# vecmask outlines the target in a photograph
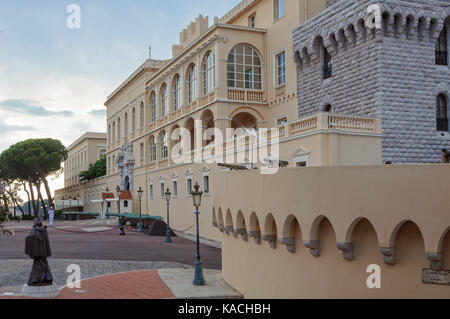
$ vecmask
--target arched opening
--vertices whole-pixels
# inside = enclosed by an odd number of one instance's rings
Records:
[[[218,227],[217,217],[216,214],[215,207],[213,207],[212,210],[212,223],[213,227]]]
[[[173,91],[173,99],[174,111],[176,111],[180,109],[182,105],[182,93],[181,78],[179,74],[176,74],[173,80],[172,86],[174,90]]]
[[[156,162],[157,158],[157,152],[155,140],[155,138],[152,134],[152,136],[150,136],[148,141],[149,149],[149,156],[148,156],[150,163],[152,163]]]
[[[348,231],[347,238],[346,242],[353,244],[353,258],[355,259],[362,258],[363,254],[364,255],[372,256],[369,258],[374,258],[375,255],[375,259],[371,262],[376,263],[381,263],[381,255],[379,252],[379,247],[377,234],[375,229],[368,219],[364,218],[361,218],[354,221],[351,225]]]
[[[133,106],[132,113],[132,132],[134,133],[136,130],[136,110]]]
[[[250,216],[248,228],[248,234],[249,236],[254,238],[255,242],[255,243],[260,244],[261,242],[261,230],[259,220],[255,212],[252,212],[252,213]]]
[[[295,253],[296,247],[300,247],[301,245],[302,239],[300,226],[298,221],[296,217],[292,215],[289,215],[287,219],[285,221],[283,228],[283,233],[282,244],[286,245],[288,251],[292,253]]]
[[[181,157],[182,155],[182,136],[180,127],[178,124],[173,126],[171,131],[170,138],[170,149],[172,150],[172,154],[173,160],[177,160],[176,159]]]
[[[421,231],[415,223],[411,221],[407,221],[401,224],[394,236],[394,244],[396,256],[396,264],[400,266],[413,263],[417,265],[418,269],[428,268],[429,265],[426,257],[424,240]]]
[[[262,90],[262,64],[260,56],[255,49],[248,45],[240,44],[233,48],[229,53],[227,67],[227,84],[229,88]]]
[[[168,92],[166,83],[163,83],[161,87],[160,100],[160,106],[161,116],[162,118],[166,116],[168,113]]]
[[[205,132],[210,132],[214,129],[215,125],[214,117],[213,113],[209,110],[205,110],[202,114],[201,116],[202,126],[202,133],[204,146],[205,146],[215,141],[215,136],[210,134],[207,135],[209,136],[205,136]]]
[[[331,104],[328,104],[324,106],[324,112],[331,113],[333,112],[333,109]]]
[[[224,231],[224,221],[222,211],[223,210],[219,207],[217,218],[218,226],[220,231]]]
[[[145,127],[145,123],[144,106],[144,102],[141,102],[140,107],[140,121],[139,119],[140,124],[140,128],[143,129]]]
[[[168,159],[169,151],[168,141],[168,137],[166,131],[162,131],[159,141],[160,141],[160,156],[161,160],[165,160]]]
[[[126,176],[124,180],[124,184],[125,190],[129,191],[130,189],[130,180],[129,176]]]
[[[443,247],[439,250],[443,252],[443,269],[450,269],[450,227],[444,235],[444,236],[441,243],[441,247]]]
[[[128,127],[129,123],[128,114],[127,111],[124,116],[124,137],[127,137],[129,133],[129,125]]]
[[[267,241],[269,243],[270,247],[274,249],[276,248],[277,234],[277,228],[275,220],[272,214],[271,213],[266,217],[264,225],[264,235],[262,236],[263,240]]]
[[[191,64],[188,69],[187,74],[187,89],[188,95],[187,93],[188,100],[188,104],[190,104],[194,102],[197,98],[197,70],[195,64]]]
[[[236,114],[232,119],[231,123],[231,127],[235,130],[239,128],[255,129],[256,131],[257,127],[257,121],[255,117],[249,113],[245,112],[243,112]]]
[[[234,231],[232,216],[231,212],[228,208],[226,215],[225,222],[225,230],[227,234]]]
[[[153,91],[150,96],[150,102],[149,100],[150,110],[150,119],[152,123],[156,121],[156,114],[157,116],[156,107],[156,95],[154,91]]]
[[[193,118],[189,118],[186,122],[185,124],[186,134],[189,133],[189,136],[186,136],[187,140],[185,141],[186,145],[186,151],[193,151],[195,148],[195,123]]]
[[[439,65],[447,66],[448,64],[448,44],[447,31],[447,27],[444,23],[444,27],[443,29],[440,33],[439,37],[436,43],[436,64]]]
[[[215,59],[214,54],[210,50],[205,56],[202,69],[203,77],[203,94],[207,94],[210,93],[215,90]]]
[[[436,106],[437,122],[437,131],[440,132],[448,132],[449,127],[448,124],[449,123],[448,116],[448,110],[447,99],[445,95],[443,94],[439,94],[437,98]]]

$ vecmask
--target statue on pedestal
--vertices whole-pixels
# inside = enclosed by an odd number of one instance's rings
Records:
[[[25,240],[25,253],[34,260],[32,270],[28,282],[28,286],[49,286],[53,285],[53,279],[47,258],[52,256],[47,229],[47,227],[42,225],[41,219],[37,218],[33,222],[33,227]]]

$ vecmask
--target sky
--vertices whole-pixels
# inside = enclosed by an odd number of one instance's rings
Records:
[[[200,14],[209,16],[210,25],[215,15],[221,17],[241,0],[222,0],[218,1],[204,0],[167,0],[163,1],[149,0],[74,0],[70,1],[56,0],[0,0],[0,152],[17,142],[31,138],[59,138],[67,147],[85,132],[106,132],[106,114],[104,104],[108,95],[114,91],[149,55],[148,46],[152,46],[152,58],[159,59],[171,58],[171,46],[179,42],[179,32]],[[80,7],[80,28],[69,28],[67,22],[73,11],[66,12],[71,3]],[[63,175],[57,178],[49,178],[52,190],[63,188]]]

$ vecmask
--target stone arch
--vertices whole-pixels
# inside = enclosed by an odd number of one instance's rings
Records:
[[[246,241],[248,238],[246,221],[245,220],[244,215],[240,209],[237,214],[235,226],[235,230],[234,230],[236,235],[241,235],[244,240]]]
[[[274,217],[272,213],[270,213],[266,216],[264,226],[264,233],[262,237],[262,239],[268,242],[271,248],[275,249],[276,248],[277,234],[278,234],[276,222]]]
[[[254,238],[255,243],[260,244],[261,242],[261,230],[259,220],[257,214],[254,212],[252,212],[249,219],[248,227],[247,232],[248,236]]]
[[[433,92],[436,97],[440,94],[445,94],[447,97],[448,98],[449,93],[450,95],[450,84],[449,84],[445,82],[441,82],[434,88]]]
[[[217,217],[217,221],[219,230],[222,232],[224,231],[224,220],[222,211],[221,207],[219,207]]]
[[[205,133],[210,133],[210,130],[215,128],[215,118],[213,112],[209,109],[205,109],[202,113],[200,118],[202,122],[202,138],[204,145],[202,146],[205,146],[215,141],[215,135],[213,134],[208,134],[208,136],[205,136]]]
[[[319,35],[320,36],[316,36],[312,42],[312,51],[314,54],[316,59],[319,60],[320,60],[321,55],[321,51],[325,46],[323,37]]]
[[[444,231],[440,244],[441,248],[437,251],[442,253],[441,257],[440,255],[442,261],[440,267],[441,265],[441,269],[450,269],[450,226],[445,233]]]
[[[193,118],[191,117],[189,117],[189,118],[185,120],[183,127],[186,130],[185,133],[189,132],[189,136],[190,140],[185,141],[187,149],[185,150],[186,152],[191,151],[193,151],[195,148],[195,122]]]
[[[253,114],[246,111],[243,111],[239,112],[235,115],[231,117],[231,128],[235,130],[240,128],[243,126],[247,128],[252,129],[252,128],[257,129],[258,127],[258,121]]]
[[[406,39],[410,39],[413,29],[413,28],[415,21],[415,16],[411,14],[410,14],[408,15],[407,15],[405,23],[405,35]]]
[[[401,13],[396,13],[394,16],[394,21],[393,26],[394,36],[399,36],[399,35],[401,31],[401,27],[403,23],[403,17]]]
[[[286,219],[283,226],[282,237],[280,241],[282,244],[286,245],[287,250],[292,253],[295,253],[297,238],[301,243],[302,237],[301,232],[301,228],[297,218],[293,215],[291,213]]]
[[[374,227],[373,228],[373,224],[366,218],[364,217],[360,217],[356,219],[348,226],[345,237],[345,242],[341,243],[337,243],[338,247],[343,253],[343,257],[348,260],[353,260],[354,241],[353,237],[355,230],[360,224],[364,223],[368,223],[370,226],[375,232],[376,237],[379,238],[378,237]]]
[[[441,237],[439,241],[439,243],[436,251],[438,252],[442,252],[444,249],[444,242],[447,236],[450,236],[450,227],[448,227],[444,232]]]
[[[335,106],[334,105],[334,99],[331,95],[327,94],[322,97],[319,108],[319,112],[323,112],[326,111],[326,108],[328,105],[331,106],[332,110]]]
[[[303,241],[304,245],[304,246],[310,249],[310,252],[313,256],[318,257],[320,256],[320,250],[319,231],[319,227],[321,223],[326,217],[323,215],[318,215],[314,220],[311,225],[310,230],[310,237]]]
[[[226,213],[225,222],[225,232],[228,234],[234,231],[233,221],[232,216],[232,214],[229,208]]]
[[[395,236],[393,239],[393,247],[395,247],[395,260],[396,264],[403,265],[406,263],[412,262],[423,261],[423,268],[427,268],[427,262],[426,258],[424,238],[422,233],[420,229],[416,223],[410,220],[406,220],[399,224],[396,228]]]

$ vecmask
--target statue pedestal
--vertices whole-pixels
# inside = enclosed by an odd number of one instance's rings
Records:
[[[21,292],[21,295],[32,298],[52,298],[57,297],[60,293],[59,289],[57,288],[59,287],[54,284],[50,286],[32,286],[24,285]]]

